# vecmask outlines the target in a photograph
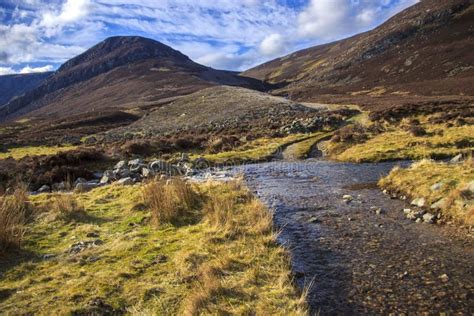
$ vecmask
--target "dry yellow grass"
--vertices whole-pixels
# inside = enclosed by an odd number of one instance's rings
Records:
[[[20,247],[23,236],[26,230],[25,226],[29,211],[29,203],[27,191],[25,187],[19,187],[10,195],[0,196],[0,254],[14,247]]]
[[[0,310],[7,314],[101,314],[106,308],[111,313],[128,313],[134,315],[218,314],[257,315],[307,315],[306,303],[292,284],[288,252],[276,243],[276,236],[272,229],[271,213],[249,193],[242,182],[196,184],[189,186],[168,184],[168,188],[176,186],[179,203],[191,207],[192,221],[181,222],[181,225],[171,225],[164,221],[158,227],[151,223],[152,211],[150,206],[144,206],[143,192],[141,187],[107,186],[73,196],[78,204],[83,206],[88,216],[86,220],[73,222],[36,220],[29,224],[22,247],[26,251],[18,256],[18,264],[7,268],[0,278],[0,290],[11,295],[0,301]],[[231,201],[223,215],[218,216],[226,226],[215,225],[204,209],[204,204],[222,200],[214,196],[224,196]],[[89,247],[78,253],[68,251],[74,243],[95,241],[98,237],[102,242],[96,246]],[[45,194],[31,197],[32,204],[46,206],[52,203],[54,196]],[[189,197],[189,188],[198,194],[197,201]],[[49,260],[37,260],[44,255],[53,255]],[[165,183],[152,189],[167,187]],[[215,203],[215,212],[221,212]],[[31,258],[27,253],[36,253]]]
[[[466,194],[464,189],[469,182],[474,181],[474,161],[470,159],[461,164],[452,164],[423,160],[414,164],[408,168],[394,168],[388,176],[380,180],[379,185],[383,188],[408,196],[412,198],[422,197],[426,199],[428,206],[443,199],[440,206],[440,210],[444,216],[451,218],[461,223],[472,225],[474,224],[474,210],[473,197]],[[437,184],[441,187],[435,189],[431,186]]]
[[[466,153],[471,152],[474,148],[471,146],[466,147],[460,146],[463,142],[474,143],[474,126],[467,125],[463,126],[446,128],[444,125],[435,125],[427,124],[423,126],[429,135],[423,136],[415,136],[399,127],[390,127],[388,131],[375,136],[360,144],[356,144],[340,153],[336,154],[334,158],[341,161],[362,162],[373,162],[390,160],[405,159],[444,158],[454,156],[459,153]]]
[[[198,203],[200,202],[198,193],[193,189],[191,184],[179,178],[167,180],[158,180],[148,183],[143,189],[143,202],[151,210],[151,219],[154,225],[158,226],[164,223],[168,223],[179,220],[188,215],[191,210],[196,209]]]
[[[59,153],[73,150],[77,148],[77,146],[66,145],[68,146],[55,147],[45,146],[35,146],[21,147],[11,148],[4,152],[0,152],[0,159],[5,159],[10,157],[17,160],[29,156],[52,155]]]

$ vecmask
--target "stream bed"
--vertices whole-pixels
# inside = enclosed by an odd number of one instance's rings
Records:
[[[466,229],[412,222],[403,216],[403,208],[409,207],[405,202],[391,198],[380,191],[375,184],[379,178],[389,172],[395,163],[358,164],[340,163],[314,159],[295,162],[280,161],[236,167],[234,172],[243,174],[249,186],[262,201],[274,211],[274,222],[281,231],[279,238],[281,243],[290,250],[296,283],[301,287],[310,286],[308,300],[313,314],[339,314],[436,313],[440,312],[474,314],[474,254],[473,239],[467,235]],[[350,195],[353,199],[343,199],[343,195]]]

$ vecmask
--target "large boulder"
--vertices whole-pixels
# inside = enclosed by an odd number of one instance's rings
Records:
[[[119,161],[114,167],[115,170],[119,170],[125,168],[127,164],[127,161],[123,160],[121,161]]]

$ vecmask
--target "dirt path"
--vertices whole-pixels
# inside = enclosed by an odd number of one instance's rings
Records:
[[[275,210],[275,222],[282,229],[281,240],[291,249],[296,280],[300,286],[314,282],[308,299],[314,313],[337,314],[421,313],[460,312],[466,314],[474,314],[474,251],[473,240],[454,228],[414,223],[404,218],[401,210],[406,206],[400,201],[391,199],[380,192],[375,186],[377,179],[392,168],[392,163],[370,164],[351,164],[312,160],[302,162],[278,162],[241,167],[249,184],[263,201]],[[341,198],[346,194],[352,195],[353,199],[349,204]],[[370,207],[380,207],[384,211],[379,216]]]

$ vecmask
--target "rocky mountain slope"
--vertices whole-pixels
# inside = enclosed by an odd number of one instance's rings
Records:
[[[152,104],[166,98],[189,94],[205,87],[217,85],[233,85],[261,89],[265,88],[258,80],[242,77],[230,72],[217,70],[197,64],[181,53],[163,44],[153,40],[135,36],[129,37],[112,37],[107,39],[62,65],[54,75],[50,77],[37,88],[3,106],[0,110],[0,121],[25,115],[31,118],[39,118],[47,120],[69,118],[80,115],[82,120],[93,118],[118,110],[128,110]]]
[[[474,94],[474,61],[472,53],[474,49],[474,6],[472,0],[422,0],[417,4],[398,14],[376,29],[336,42],[309,48],[269,62],[245,72],[242,74],[280,85],[275,93],[285,95],[301,100],[326,100],[335,102],[361,100],[357,103],[375,103],[369,101],[374,97],[393,96],[397,98],[411,96],[461,96]]]
[[[0,76],[0,106],[9,102],[12,98],[17,97],[22,95],[26,92],[37,87],[47,78],[52,75],[52,72],[45,72],[43,73],[17,74]]]

